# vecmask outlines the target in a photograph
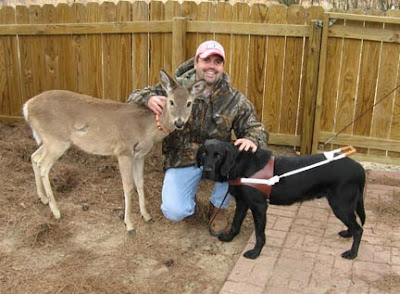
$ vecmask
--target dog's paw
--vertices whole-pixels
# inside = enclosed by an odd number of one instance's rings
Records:
[[[353,259],[357,257],[357,252],[352,252],[352,250],[347,250],[349,251],[346,251],[341,254],[342,258],[349,259]]]
[[[345,230],[341,231],[337,234],[340,234],[338,235],[344,238],[351,238],[352,236],[351,232],[348,230]]]
[[[256,259],[260,254],[260,251],[255,249],[251,249],[253,250],[250,250],[244,253],[243,256],[246,258],[252,259]]]
[[[228,242],[232,241],[235,235],[228,233],[229,234],[223,233],[219,235],[218,238],[219,240],[224,242]]]

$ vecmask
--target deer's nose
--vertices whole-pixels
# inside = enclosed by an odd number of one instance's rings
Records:
[[[179,130],[183,129],[183,128],[185,124],[185,122],[180,118],[176,120],[175,121],[175,127]]]

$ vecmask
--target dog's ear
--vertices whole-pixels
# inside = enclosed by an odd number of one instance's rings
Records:
[[[204,148],[203,144],[198,150],[196,154],[196,166],[199,167],[203,165],[204,161],[205,146]]]
[[[239,153],[238,149],[232,144],[225,146],[224,151],[225,152],[224,161],[221,166],[220,172],[222,177],[227,177],[232,168],[235,166],[236,159]]]

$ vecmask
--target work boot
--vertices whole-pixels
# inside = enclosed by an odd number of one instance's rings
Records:
[[[226,209],[221,209],[217,207],[216,207],[211,203],[210,202],[209,219],[209,230],[211,235],[215,236],[219,236],[219,235],[227,230],[228,224],[226,212]]]

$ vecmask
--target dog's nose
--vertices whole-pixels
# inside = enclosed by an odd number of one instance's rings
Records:
[[[183,129],[184,125],[185,125],[184,121],[180,118],[176,120],[175,123],[175,127],[179,130]]]

